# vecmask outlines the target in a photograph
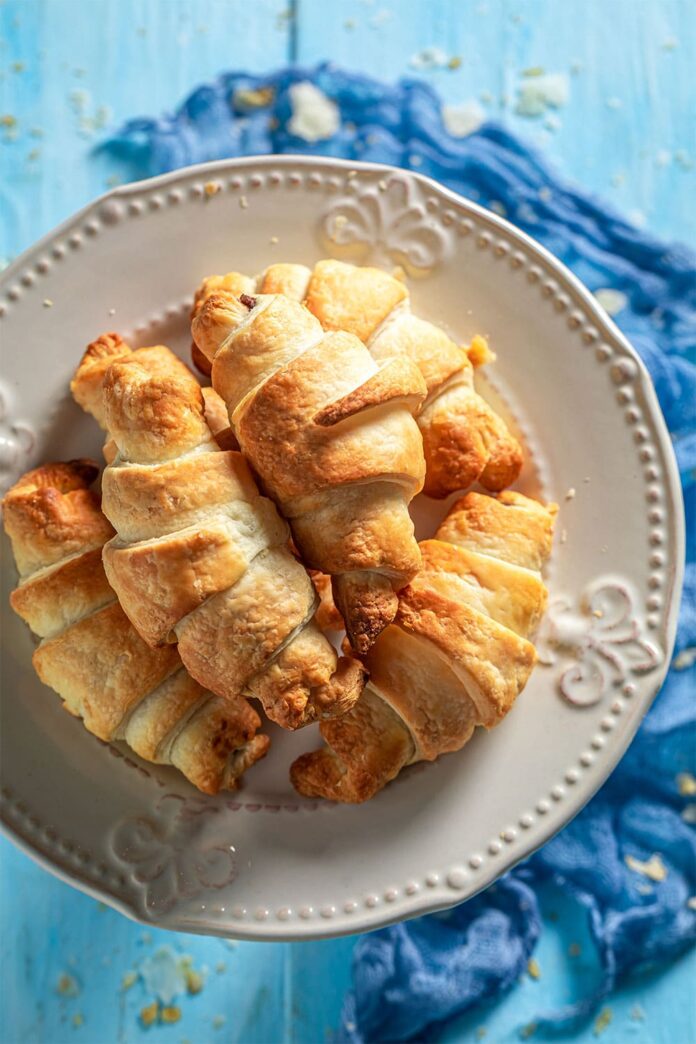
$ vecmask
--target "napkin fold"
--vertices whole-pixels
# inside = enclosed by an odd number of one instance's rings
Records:
[[[195,90],[174,114],[132,120],[105,146],[127,162],[134,177],[152,175],[204,160],[267,153],[307,153],[389,163],[431,176],[449,188],[500,212],[559,257],[592,291],[612,290],[613,318],[639,352],[651,374],[673,440],[684,488],[687,525],[687,563],[675,661],[661,692],[624,759],[594,800],[551,842],[483,894],[450,911],[405,922],[359,938],[354,953],[352,989],[345,1002],[341,1039],[352,1043],[432,1039],[446,1021],[511,988],[525,970],[542,928],[534,889],[551,880],[584,907],[603,971],[598,988],[575,1004],[537,1017],[536,1035],[570,1028],[591,1014],[623,975],[674,958],[696,940],[696,667],[688,650],[696,650],[696,257],[687,248],[658,240],[633,226],[602,201],[560,180],[537,151],[494,122],[487,123],[464,138],[455,138],[445,129],[440,98],[426,83],[411,78],[392,86],[327,65],[309,69],[291,68],[260,77],[232,71]],[[294,85],[310,82],[338,108],[334,127],[319,114],[319,132],[331,135],[312,142],[293,134]]]

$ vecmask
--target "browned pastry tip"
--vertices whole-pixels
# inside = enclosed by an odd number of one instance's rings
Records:
[[[200,311],[208,297],[220,290],[228,291],[236,295],[253,289],[253,280],[234,272],[224,275],[207,277],[201,283],[195,293],[190,317],[192,322]],[[199,371],[209,377],[211,373],[211,362],[193,339],[191,347],[191,355],[193,363]]]
[[[7,492],[3,500],[4,525],[11,542],[18,570],[22,576],[54,563],[69,554],[101,545],[113,535],[113,529],[101,513],[97,494],[88,488],[100,470],[93,460],[80,459],[71,462],[45,465],[28,472]]]
[[[408,730],[400,719],[383,700],[367,688],[354,708],[342,718],[334,722],[324,722],[319,731],[328,746],[301,756],[293,762],[290,772],[291,783],[299,793],[308,797],[322,797],[339,802],[361,803],[370,799],[400,772],[414,754],[413,742]]]
[[[76,401],[83,409],[94,417],[102,428],[106,428],[101,392],[104,375],[111,364],[118,359],[128,357],[132,351],[119,334],[111,332],[101,335],[87,346],[80,363],[70,383],[70,389]]]
[[[334,602],[332,590],[332,577],[318,570],[308,570],[308,571],[320,600],[316,615],[318,626],[323,630],[334,630],[339,631],[344,629],[344,621]]]
[[[108,583],[102,563],[102,545],[114,532],[102,514],[98,497],[88,488],[99,470],[89,459],[57,464],[47,464],[24,475],[6,495],[4,520],[23,577],[10,598],[12,607],[41,640],[32,658],[39,679],[59,693],[66,711],[81,719],[86,729],[106,742],[121,738],[144,760],[176,767],[201,791],[212,794],[237,787],[241,772],[265,754],[269,739],[255,734],[262,723],[246,700],[226,701],[205,690],[184,671],[174,646],[151,650],[131,626]]]
[[[503,422],[482,397],[472,392],[468,395],[459,390],[456,395],[446,393],[426,409],[427,425],[421,424],[426,462],[425,494],[435,498],[444,498],[457,489],[466,489],[477,481],[494,493],[506,487],[518,477],[523,461],[522,448]]]
[[[471,492],[454,505],[434,539],[421,543],[422,570],[400,593],[395,621],[381,632],[364,659],[370,676],[360,701],[349,714],[320,728],[326,747],[298,759],[291,768],[292,784],[304,795],[345,802],[365,801],[382,789],[406,765],[462,749],[478,727],[493,728],[508,714],[531,674],[537,655],[530,639],[546,606],[547,593],[540,571],[550,551],[556,507],[509,491],[495,497]]]
[[[234,292],[223,289],[213,292],[203,300],[192,321],[191,327],[194,343],[211,363],[220,345],[225,340],[226,334],[247,316],[249,309]]]
[[[398,609],[399,599],[390,580],[386,577],[372,571],[358,571],[350,573],[342,573],[332,578],[332,588],[335,604],[345,623],[346,631],[350,644],[357,654],[362,656],[367,653],[382,630],[392,622]]]

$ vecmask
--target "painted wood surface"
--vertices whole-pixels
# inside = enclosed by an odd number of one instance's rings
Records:
[[[193,86],[228,68],[271,69],[292,60],[308,65],[326,59],[382,77],[423,76],[451,103],[473,101],[540,145],[561,170],[663,236],[695,239],[695,122],[690,108],[696,39],[696,7],[691,0],[299,0],[21,0],[0,2],[0,258],[11,258],[122,175],[96,148],[103,135],[125,118],[173,108]],[[106,1044],[135,1041],[254,1044],[319,1044],[333,1038],[348,977],[353,940],[292,945],[238,944],[143,929],[56,880],[3,840],[0,844],[0,1044]],[[546,925],[538,955],[541,978],[528,978],[497,1006],[462,1019],[442,1036],[445,1041],[517,1041],[518,1031],[544,1009],[567,1001],[595,980],[597,970],[581,918],[559,895],[545,895]],[[693,991],[696,962],[689,956],[670,968],[633,983],[610,1000],[612,1019],[600,1038],[608,1044],[692,1044],[696,1037]],[[145,1028],[139,1014],[153,1001],[137,971],[161,945],[190,956],[203,984],[198,994],[184,993],[174,1001],[173,1022]],[[534,120],[515,114],[517,91],[525,69],[567,75],[570,96],[562,107]],[[586,1044],[596,1039],[592,1026],[569,1039]],[[423,69],[423,51],[428,53],[445,68]]]

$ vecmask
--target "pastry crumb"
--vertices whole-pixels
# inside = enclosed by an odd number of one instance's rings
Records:
[[[108,311],[108,315],[112,317],[116,314],[116,309],[114,308],[110,308]]]
[[[383,192],[387,189],[387,183],[385,179],[383,179],[378,182],[378,186],[379,190]]]
[[[270,237],[270,245],[274,245],[278,244],[279,240],[278,236],[274,236],[276,235]]]
[[[576,490],[574,487],[570,487],[566,492],[564,496],[565,500],[569,501],[575,498],[576,494]]]
[[[209,198],[217,194],[221,191],[221,184],[218,182],[212,180],[205,183],[204,188],[205,196]]]
[[[187,992],[192,995],[200,993],[204,985],[204,981],[202,975],[197,971],[193,969],[187,969],[185,972],[185,977]]]
[[[613,1018],[613,1013],[610,1007],[605,1007],[600,1012],[595,1021],[593,1028],[593,1036],[599,1036],[607,1029]]]
[[[165,1024],[173,1024],[179,1022],[182,1014],[180,1008],[175,1005],[168,1005],[170,1006],[163,1007],[160,1012],[160,1021]]]
[[[159,1010],[159,1005],[157,1001],[153,1001],[151,1004],[146,1006],[141,1009],[139,1016],[141,1022],[144,1027],[148,1027],[154,1024],[158,1018]]]
[[[236,107],[244,109],[255,109],[268,107],[274,101],[275,91],[273,87],[260,87],[262,88],[250,89],[240,88],[235,91],[233,97],[233,102]]]
[[[691,896],[687,901],[687,906],[689,909],[696,910],[696,896]]]
[[[56,992],[60,995],[66,997],[77,997],[81,991],[78,983],[74,976],[66,972],[59,977],[56,987]]]
[[[249,205],[247,197],[244,195],[239,196],[239,206],[243,209],[247,209]]]
[[[534,958],[529,958],[527,965],[527,971],[531,979],[538,980],[541,978],[541,970],[538,961]]]
[[[52,308],[54,303],[53,300],[49,298],[45,298],[43,301],[43,307],[48,308]]]
[[[683,810],[681,814],[681,818],[686,822],[692,824],[696,824],[696,804],[688,804]]]
[[[480,335],[475,335],[466,351],[469,359],[474,368],[478,368],[491,362],[495,361],[495,355],[490,348],[487,339]]]
[[[74,1028],[80,1028],[84,1023],[84,1017],[82,1013],[76,1012],[72,1017],[72,1024]]]
[[[130,970],[124,974],[121,981],[121,989],[125,991],[131,988],[137,980],[138,976],[136,972],[132,970]]]
[[[598,609],[593,609],[591,615],[596,618],[601,619],[604,615],[603,611]]]
[[[217,1030],[222,1028],[226,1024],[226,1019],[224,1015],[219,1014],[212,1017],[212,1023],[213,1029]]]
[[[648,878],[653,881],[658,882],[665,880],[668,875],[668,870],[665,866],[659,854],[654,854],[646,861],[642,861],[630,855],[624,857],[625,864],[632,870]]]
[[[690,668],[696,661],[696,646],[687,648],[680,651],[673,661],[672,666],[675,670],[680,671]],[[696,780],[694,784],[695,788],[691,793],[696,793]]]
[[[690,772],[684,772],[677,775],[676,779],[677,785],[680,795],[685,796],[692,796],[696,795],[696,779]]]
[[[567,530],[564,528],[561,530],[560,541],[561,544],[565,544],[567,541],[568,535]]]

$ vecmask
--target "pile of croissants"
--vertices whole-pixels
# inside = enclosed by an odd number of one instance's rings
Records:
[[[40,640],[32,658],[36,672],[92,734],[107,742],[124,741],[141,759],[176,767],[195,787],[208,794],[231,788],[270,748],[255,703],[270,720],[291,731],[318,721],[324,746],[292,763],[291,782],[302,795],[359,803],[374,796],[407,765],[461,749],[478,725],[490,728],[502,720],[529,679],[537,655],[530,640],[547,603],[541,571],[550,551],[557,508],[508,490],[523,465],[521,448],[500,417],[474,389],[474,369],[493,358],[483,337],[459,348],[442,329],[413,315],[403,280],[380,270],[324,259],[311,270],[298,264],[274,264],[255,279],[237,272],[206,278],[195,294],[191,318],[193,363],[212,381],[206,388],[166,346],[132,349],[115,333],[89,343],[70,383],[74,399],[106,432],[100,495],[91,488],[101,469],[90,459],[46,464],[25,474],[4,497],[4,520],[20,577],[10,603]],[[421,490],[435,498],[461,492],[432,539],[417,543],[408,504]],[[345,627],[341,656],[324,632]]]

